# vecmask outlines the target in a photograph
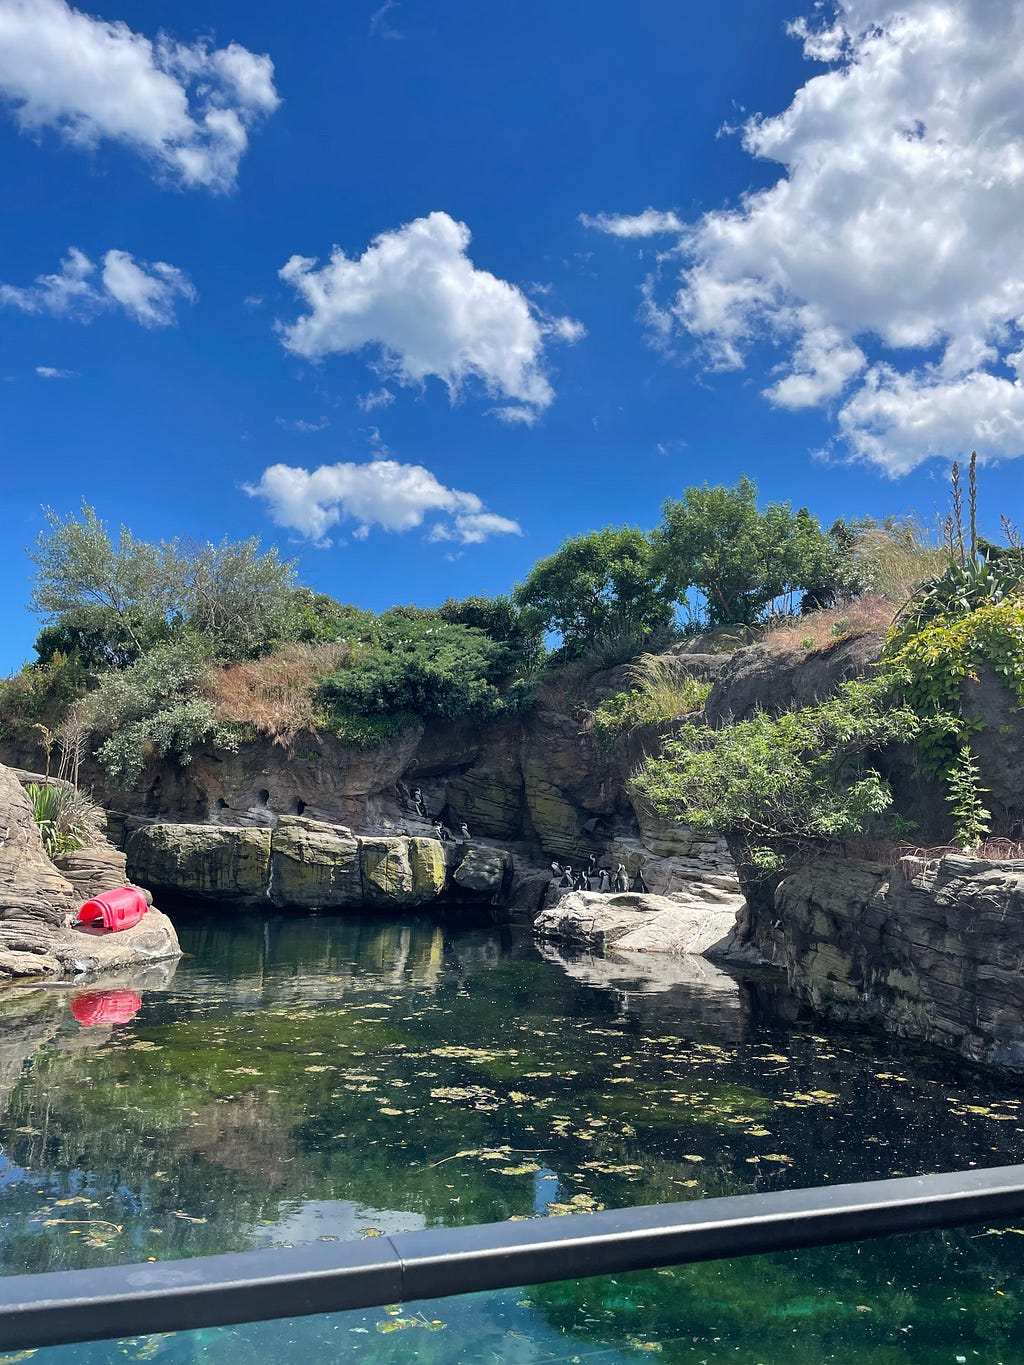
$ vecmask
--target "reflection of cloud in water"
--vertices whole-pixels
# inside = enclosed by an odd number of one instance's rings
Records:
[[[336,1200],[310,1200],[294,1205],[273,1223],[256,1231],[261,1245],[284,1243],[290,1244],[307,1243],[331,1237],[344,1241],[363,1237],[369,1228],[385,1234],[392,1234],[425,1228],[427,1220],[420,1214],[408,1211],[378,1210],[354,1201]]]
[[[623,1014],[671,1017],[674,1025],[705,1024],[723,1032],[724,1038],[735,1039],[742,1035],[748,1021],[747,997],[738,979],[698,955],[618,954],[610,950],[604,957],[547,941],[538,941],[537,948],[543,958],[583,984],[615,995]]]

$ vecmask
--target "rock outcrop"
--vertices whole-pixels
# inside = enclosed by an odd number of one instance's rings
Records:
[[[114,933],[77,926],[74,918],[82,901],[124,883],[125,856],[100,839],[94,846],[65,857],[63,873],[48,859],[21,780],[10,769],[0,766],[0,980],[20,977],[49,978],[90,975],[181,955],[176,935],[168,918],[152,908],[135,928]]]
[[[830,696],[840,684],[866,675],[878,661],[884,641],[883,632],[872,631],[842,639],[829,649],[781,652],[767,644],[759,644],[736,652],[719,672],[705,709],[709,723],[719,725],[747,719],[757,711],[775,712],[813,704]]]
[[[445,844],[429,836],[356,836],[347,827],[302,816],[280,816],[274,829],[184,824],[139,825],[128,834],[127,851],[131,875],[164,896],[199,903],[296,910],[341,910],[365,907],[402,912],[440,902],[508,903],[513,867],[509,852],[473,841]]]
[[[695,883],[692,895],[667,897],[638,893],[604,894],[588,892],[565,892],[553,905],[542,911],[533,924],[537,937],[578,945],[595,951],[614,950],[647,953],[721,955],[721,944],[734,926],[743,897],[709,885]]]
[[[874,862],[824,858],[784,879],[775,895],[775,911],[783,932],[785,965],[791,991],[816,1010],[836,1018],[875,1023],[892,1032],[930,1042],[981,1063],[1024,1071],[1024,864],[947,856],[937,859],[905,858],[897,868]]]

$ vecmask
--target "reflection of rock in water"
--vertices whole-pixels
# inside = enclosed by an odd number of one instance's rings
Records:
[[[20,1078],[26,1064],[40,1048],[53,1039],[66,1012],[66,1002],[56,999],[53,992],[20,988],[0,996],[0,1115],[4,1111],[8,1097]]]
[[[674,1027],[705,1026],[730,1041],[736,1041],[749,1030],[750,1015],[747,989],[738,979],[697,955],[679,956],[608,953],[603,957],[542,941],[536,947],[545,960],[561,968],[568,976],[586,985],[611,992],[618,997],[623,1013],[643,1019],[659,1019]]]

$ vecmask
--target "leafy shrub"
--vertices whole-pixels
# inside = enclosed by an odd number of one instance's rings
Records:
[[[669,661],[654,655],[642,655],[629,671],[630,690],[616,695],[601,703],[595,712],[593,728],[598,742],[605,746],[610,745],[616,737],[640,725],[666,721],[701,710],[712,688],[712,684],[683,673]]]
[[[128,789],[138,778],[147,759],[153,756],[170,757],[186,764],[195,745],[208,741],[226,748],[235,747],[235,737],[217,717],[214,706],[206,694],[211,664],[203,642],[189,637],[157,646],[128,669],[106,673],[88,702],[88,718],[96,733],[106,736],[96,753],[112,780]]]
[[[487,637],[478,629],[442,620],[436,613],[400,608],[365,620],[356,637],[347,642],[353,648],[315,688],[314,701],[332,730],[351,742],[363,743],[385,731],[389,735],[416,721],[452,721],[466,716],[483,722],[517,714],[529,700],[528,679],[517,675],[517,660],[513,650]]]
[[[886,644],[884,658],[905,703],[923,721],[917,745],[925,775],[947,781],[957,765],[964,734],[977,724],[962,715],[963,683],[976,675],[978,667],[987,661],[1001,681],[1024,703],[1024,594],[980,605],[961,616],[938,615],[912,633],[899,621]]]
[[[871,819],[888,810],[893,796],[887,784],[871,764],[871,755],[885,746],[914,739],[920,725],[911,710],[894,702],[888,678],[844,683],[827,702],[774,716],[763,713],[718,730],[699,724],[684,724],[677,736],[666,742],[662,756],[647,760],[634,780],[637,790],[662,813],[700,828],[735,836],[746,849],[748,862],[767,870],[792,851],[863,831]]]

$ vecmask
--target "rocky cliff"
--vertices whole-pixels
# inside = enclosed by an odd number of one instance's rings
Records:
[[[983,860],[951,855],[935,859],[905,858],[895,867],[868,861],[823,858],[782,880],[774,898],[788,986],[801,1001],[834,1018],[879,1024],[888,1031],[925,1040],[981,1063],[1024,1071],[1024,863]]]
[[[152,907],[137,927],[116,933],[75,926],[75,914],[85,899],[125,883],[125,856],[103,841],[65,858],[60,870],[47,857],[28,798],[16,773],[0,765],[0,980],[28,976],[48,979],[72,976],[88,976],[181,955],[172,922]]]

